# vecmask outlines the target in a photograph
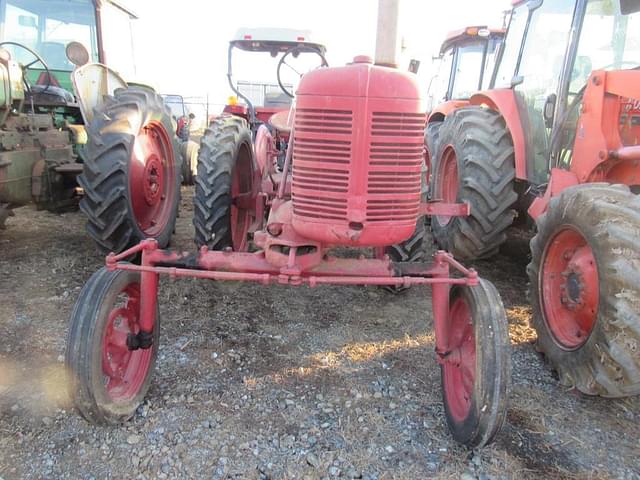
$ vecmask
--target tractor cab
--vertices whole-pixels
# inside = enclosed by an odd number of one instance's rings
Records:
[[[589,81],[595,71],[607,71],[612,79],[621,77],[610,73],[637,70],[640,66],[640,1],[636,0],[566,0],[562,1],[523,1],[516,4],[512,12],[508,30],[493,81],[495,90],[508,89],[514,91],[521,127],[523,157],[516,161],[517,176],[537,185],[547,185],[552,167],[570,168],[577,132],[576,127]],[[626,145],[637,145],[640,134],[639,126],[638,94],[631,98],[625,95],[618,97],[618,119],[610,118],[611,125],[619,124],[618,134]],[[618,181],[622,182],[626,179],[619,176]]]
[[[115,0],[0,0],[0,229],[14,209],[30,202],[54,212],[80,207],[87,218],[87,232],[102,251],[121,251],[142,238],[152,238],[166,247],[174,230],[178,207],[182,160],[175,132],[176,126],[162,97],[150,87],[142,84],[127,84],[124,78],[135,77],[132,30],[134,14]]]
[[[0,0],[0,19],[2,26],[0,33],[0,46],[7,51],[11,59],[22,66],[25,88],[25,108],[36,113],[56,112],[57,127],[62,127],[65,119],[77,123],[81,121],[73,93],[70,75],[74,68],[66,53],[66,47],[71,42],[79,42],[88,50],[89,61],[106,63],[107,51],[118,52],[116,68],[129,74],[133,68],[133,57],[125,52],[131,52],[131,21],[137,17],[116,1],[72,0]],[[107,24],[110,31],[118,32],[117,36],[103,36]]]
[[[431,80],[428,95],[428,110],[431,111],[440,104],[454,100],[466,100],[475,92],[488,87],[495,62],[496,54],[504,37],[505,29],[494,29],[483,26],[471,26],[466,28],[449,32],[440,49],[439,54],[434,60],[438,63],[436,67],[437,72]]]
[[[66,57],[65,48],[70,41],[79,41],[87,47],[94,61],[99,61],[95,5],[89,0],[78,0],[71,2],[32,0],[6,0],[1,2],[1,14],[3,27],[2,41],[14,42],[4,46],[16,62],[29,67],[26,73],[26,79],[33,87],[33,92],[42,91],[46,86],[49,94],[56,92],[61,88],[68,92],[72,91],[69,74],[74,67]],[[36,59],[30,52],[15,43],[25,46],[34,51],[45,61],[46,67]],[[61,8],[63,3],[68,6],[72,2],[71,8]]]
[[[288,111],[292,102],[296,86],[303,74],[311,69],[327,66],[325,56],[326,47],[313,39],[311,31],[279,28],[240,28],[229,43],[228,58],[228,71],[227,75],[230,86],[235,95],[224,108],[224,112],[240,116],[248,120],[254,133],[260,124],[267,123],[275,113]],[[233,56],[235,50],[251,53],[267,53],[273,58],[279,58],[277,65],[275,82],[248,80],[233,81]],[[251,64],[251,75],[262,74],[264,79],[268,74],[268,64],[258,65],[254,60]],[[286,119],[275,118],[271,121],[286,129]]]
[[[437,133],[431,189],[434,199],[465,201],[471,206],[472,217],[465,219],[432,218],[431,228],[437,243],[464,258],[490,258],[508,238],[508,229],[530,218],[536,234],[530,241],[531,261],[528,266],[533,327],[537,330],[537,346],[558,374],[561,383],[587,394],[618,397],[640,393],[640,314],[640,291],[636,271],[640,263],[638,201],[640,190],[640,0],[515,0],[504,43],[499,54],[490,88],[471,95],[467,105],[450,113]]]

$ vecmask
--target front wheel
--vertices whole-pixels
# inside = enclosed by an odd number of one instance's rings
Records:
[[[140,273],[120,270],[110,272],[104,266],[92,276],[81,291],[71,316],[66,353],[66,367],[71,377],[70,396],[82,416],[90,422],[96,424],[119,424],[131,418],[147,393],[153,372],[159,344],[159,317],[157,312],[150,344],[145,348],[130,349],[131,338],[140,332]]]
[[[487,280],[480,280],[479,286],[455,286],[451,289],[448,328],[449,351],[441,368],[441,378],[446,419],[455,440],[471,448],[481,447],[491,442],[502,426],[506,417],[510,379],[510,344],[506,314],[500,297],[495,287]]]

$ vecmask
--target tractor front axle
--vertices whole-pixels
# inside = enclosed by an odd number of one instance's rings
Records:
[[[476,270],[466,268],[445,251],[436,251],[432,262],[394,263],[386,255],[383,259],[359,258],[339,258],[320,252],[323,261],[308,270],[298,267],[298,258],[319,253],[304,251],[298,257],[296,247],[292,247],[287,254],[289,260],[286,265],[278,267],[268,261],[263,250],[253,253],[209,250],[206,246],[201,248],[197,254],[181,253],[159,249],[156,240],[148,239],[119,254],[110,254],[106,259],[106,266],[109,271],[121,270],[141,273],[140,323],[141,332],[148,336],[153,332],[155,314],[157,307],[157,295],[159,274],[164,274],[174,279],[187,277],[223,281],[242,281],[295,286],[306,285],[313,287],[320,285],[367,285],[408,287],[418,285],[430,285],[432,289],[432,303],[436,336],[436,350],[439,362],[447,362],[450,352],[446,320],[449,315],[449,292],[452,285],[477,286],[479,281]],[[141,265],[132,264],[124,261],[141,253],[142,257]],[[451,277],[451,269],[461,276]]]

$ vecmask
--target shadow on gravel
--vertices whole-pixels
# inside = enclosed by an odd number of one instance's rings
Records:
[[[496,447],[501,448],[508,452],[510,456],[517,458],[522,464],[525,470],[548,479],[563,479],[578,474],[581,470],[580,465],[576,464],[570,457],[570,451],[566,448],[550,443],[547,436],[532,419],[530,413],[511,407],[507,416],[507,422],[496,440]]]

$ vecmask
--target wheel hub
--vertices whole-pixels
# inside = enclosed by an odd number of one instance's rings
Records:
[[[443,153],[441,160],[441,164],[438,168],[438,177],[436,180],[436,190],[435,197],[445,203],[457,203],[459,184],[459,180],[457,160],[457,156],[453,146],[448,146]],[[446,225],[450,222],[452,217],[438,216],[437,220],[440,225]]]
[[[545,320],[556,342],[566,349],[577,349],[585,343],[596,323],[599,300],[599,280],[595,258],[592,250],[583,236],[575,229],[568,227],[555,234],[547,246],[540,275],[542,302]]]
[[[457,421],[462,422],[468,415],[472,403],[476,374],[476,360],[475,331],[469,306],[463,298],[459,297],[452,304],[450,308],[448,337],[449,341],[449,351],[443,363],[444,387],[448,406],[452,417]]]
[[[156,205],[162,199],[163,183],[164,183],[162,163],[156,155],[152,155],[147,159],[147,163],[145,166],[143,183],[144,197],[147,205],[152,206]]]
[[[155,237],[165,228],[171,216],[173,200],[178,193],[174,184],[175,167],[171,142],[161,124],[151,123],[139,132],[135,139],[129,170],[129,189],[132,208],[136,222],[146,237]]]
[[[232,198],[230,216],[231,232],[233,251],[248,251],[249,247],[249,241],[248,236],[255,217],[255,194],[253,186],[254,176],[254,170],[251,161],[251,154],[242,147],[238,154],[238,158],[232,173],[231,196]]]
[[[139,322],[140,293],[139,284],[129,284],[119,295],[126,298],[111,310],[109,314],[103,337],[102,354],[102,364],[103,384],[108,395],[115,401],[127,400],[136,394],[140,389],[151,363],[151,349],[132,349],[130,345],[130,337],[140,335]]]
[[[582,303],[582,292],[583,288],[580,277],[582,276],[577,272],[567,272],[562,275],[567,277],[566,283],[561,286],[561,290],[565,293],[562,296],[562,302],[569,308],[574,309]]]

